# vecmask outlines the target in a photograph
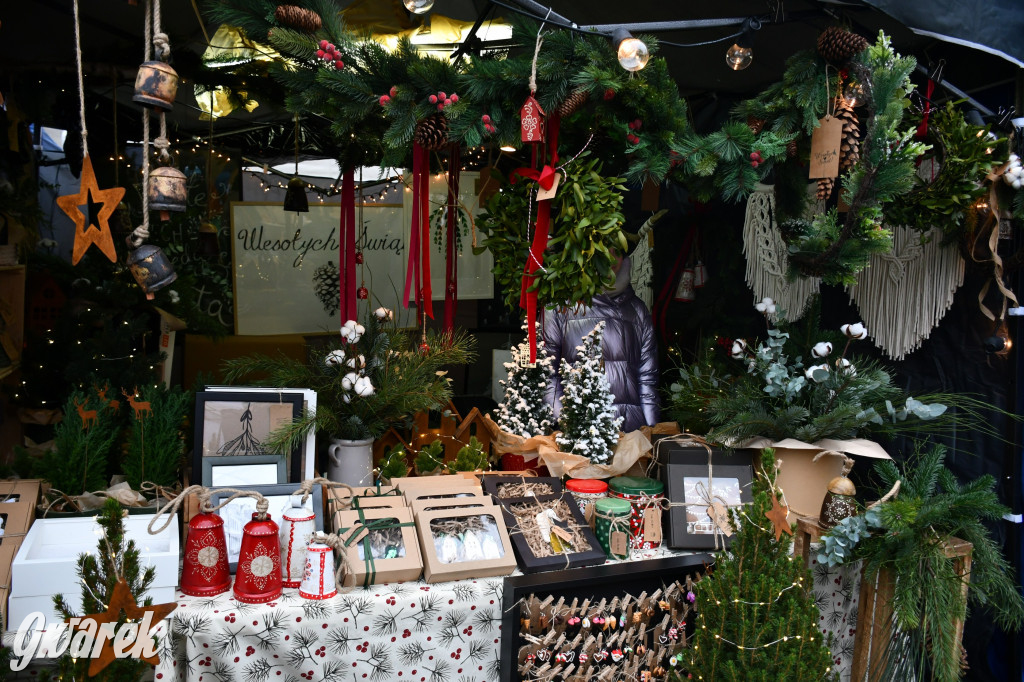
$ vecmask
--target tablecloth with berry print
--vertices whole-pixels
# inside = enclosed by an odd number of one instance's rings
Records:
[[[858,604],[860,584],[861,566],[860,562],[831,567],[826,564],[819,564],[816,558],[817,543],[812,546],[810,568],[813,580],[812,595],[819,612],[819,628],[826,636],[831,635],[832,639],[830,646],[835,670],[839,672],[841,682],[849,682],[851,677],[855,636],[857,628]]]
[[[285,589],[281,598],[268,604],[252,605],[236,601],[229,592],[210,598],[193,598],[178,593],[178,606],[171,618],[171,634],[161,638],[155,679],[161,682],[180,680],[207,682],[245,681],[250,682],[456,682],[495,682],[499,677],[500,626],[503,577],[432,584],[420,582],[388,584],[359,588],[324,601],[303,600],[296,589]]]

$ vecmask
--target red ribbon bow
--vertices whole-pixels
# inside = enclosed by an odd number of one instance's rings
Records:
[[[540,187],[544,190],[550,190],[554,183],[555,178],[557,174],[556,170],[550,165],[545,165],[540,172],[528,167],[519,168],[513,171],[510,176],[511,182],[516,182],[517,177],[521,177],[537,181]]]

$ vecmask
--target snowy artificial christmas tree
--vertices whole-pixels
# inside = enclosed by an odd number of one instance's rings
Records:
[[[511,349],[512,361],[503,365],[508,372],[507,380],[500,382],[504,388],[504,397],[497,413],[497,422],[502,430],[525,438],[549,434],[552,430],[554,419],[552,406],[544,398],[549,383],[553,358],[547,351],[537,324],[537,340],[536,363],[531,365],[529,361],[529,346],[526,340]],[[524,331],[528,328],[524,322]]]
[[[591,332],[584,336],[582,345],[576,347],[577,361],[571,365],[563,358],[559,370],[563,385],[562,408],[559,423],[561,432],[556,439],[561,450],[590,458],[592,464],[605,464],[609,462],[617,441],[623,418],[616,416],[611,388],[604,371],[601,341],[605,323],[600,321]]]

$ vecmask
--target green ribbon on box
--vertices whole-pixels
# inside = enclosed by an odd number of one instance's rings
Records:
[[[414,527],[415,522],[399,522],[394,518],[372,519],[366,520],[363,508],[354,508],[359,516],[359,524],[350,528],[341,528],[338,535],[349,532],[348,536],[343,538],[344,547],[348,548],[361,541],[363,546],[365,574],[363,588],[374,584],[376,573],[375,561],[370,543],[370,532],[375,531],[383,531],[395,528]]]

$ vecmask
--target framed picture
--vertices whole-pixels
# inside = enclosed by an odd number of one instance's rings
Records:
[[[731,508],[752,502],[751,482],[753,473],[751,465],[716,465],[711,470],[712,475],[709,488],[709,467],[705,464],[676,464],[669,462],[666,466],[666,490],[668,498],[673,505],[667,513],[669,518],[668,546],[674,548],[715,548],[715,526],[707,511],[709,498]],[[731,544],[731,536],[721,535],[727,547]]]
[[[290,397],[295,394],[301,394],[303,402],[303,409],[314,413],[317,408],[317,394],[315,390],[304,388],[282,388],[243,386],[218,386],[207,386],[206,390],[218,392],[247,392],[271,394],[276,397],[279,393]],[[315,432],[310,432],[305,439],[305,443],[302,449],[300,470],[301,474],[301,480],[307,480],[315,477],[316,454],[315,449]]]
[[[270,433],[281,426],[300,417],[304,398],[299,394],[286,394],[282,392],[255,392],[204,391],[196,393],[196,410],[193,464],[193,477],[207,487],[215,484],[206,476],[207,468],[204,463],[207,458],[220,461],[241,457],[277,457],[285,461],[285,480],[250,480],[248,484],[299,482],[302,474],[300,465],[301,453],[299,448],[280,456],[267,452],[264,445]]]
[[[256,510],[256,498],[236,498],[216,512],[223,518],[229,563],[232,573],[236,569],[243,529]],[[298,486],[294,483],[241,486],[240,489],[258,492],[268,500],[270,518],[280,524],[284,512],[300,502],[302,495],[293,495]],[[324,527],[322,489],[321,485],[315,485],[309,498],[303,507],[315,515],[315,529],[322,531]],[[227,491],[212,490],[211,502],[214,507],[232,494]]]
[[[232,457],[205,457],[202,461],[202,480],[204,485],[215,487],[241,487],[257,485],[284,484],[288,483],[285,458],[277,455],[248,455]]]
[[[607,558],[594,532],[588,524],[578,504],[568,492],[557,495],[552,495],[499,499],[521,569],[525,573],[530,573],[603,564]],[[557,546],[551,538],[555,533],[559,533]]]
[[[706,553],[636,562],[626,562],[528,575],[506,577],[503,582],[501,644],[500,659],[500,682],[517,682],[522,679],[518,671],[518,653],[525,640],[522,628],[525,617],[522,609],[532,596],[542,600],[550,597],[556,601],[563,597],[567,604],[574,600],[595,602],[604,599],[624,598],[628,594],[635,598],[644,592],[649,594],[692,576],[696,577],[713,559]]]

